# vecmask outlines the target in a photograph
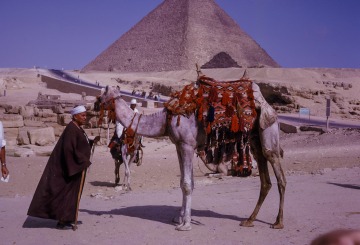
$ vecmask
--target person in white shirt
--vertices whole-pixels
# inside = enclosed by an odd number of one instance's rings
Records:
[[[9,171],[6,166],[6,160],[5,156],[6,154],[5,150],[6,142],[4,136],[4,131],[2,122],[0,120],[0,148],[1,148],[0,152],[1,170],[2,177],[6,180],[9,174]]]
[[[119,122],[121,121],[116,120],[116,134],[118,138],[120,138],[123,132],[124,126]],[[135,113],[139,113],[138,109],[136,108],[137,104],[137,100],[136,99],[132,99],[130,103],[130,107]]]

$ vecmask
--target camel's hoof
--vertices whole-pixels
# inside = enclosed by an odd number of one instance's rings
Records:
[[[175,229],[179,231],[190,231],[191,229],[191,225],[189,224],[181,224],[177,226],[176,227]]]
[[[254,227],[253,222],[252,221],[244,220],[246,221],[242,221],[240,224],[240,226],[247,227]]]
[[[276,224],[272,224],[270,227],[274,229],[283,229],[284,227],[284,226],[281,222],[280,224],[278,223],[274,223]]]

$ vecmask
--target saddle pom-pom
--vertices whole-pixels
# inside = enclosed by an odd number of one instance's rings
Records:
[[[237,115],[234,114],[231,119],[231,126],[230,130],[233,132],[238,132],[239,130],[239,120],[237,116]]]
[[[206,129],[206,133],[209,134],[211,133],[211,126],[209,122]]]

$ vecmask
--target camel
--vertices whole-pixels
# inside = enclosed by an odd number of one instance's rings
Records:
[[[167,109],[151,114],[142,116],[141,120],[139,120],[139,114],[135,114],[121,97],[118,91],[111,87],[107,87],[105,91],[100,97],[101,103],[106,103],[112,99],[115,99],[115,111],[117,119],[126,127],[130,127],[137,128],[137,134],[147,137],[153,137],[168,136],[173,143],[175,144],[181,172],[180,185],[182,192],[182,203],[180,214],[172,220],[178,224],[175,229],[181,231],[186,231],[191,230],[191,211],[192,193],[194,188],[193,165],[193,158],[196,151],[203,146],[206,139],[206,132],[203,126],[199,122],[193,112],[190,116],[169,117]],[[260,208],[266,197],[272,185],[271,182],[267,162],[270,162],[276,176],[280,199],[278,212],[276,220],[271,226],[271,228],[280,229],[284,228],[283,219],[283,211],[286,182],[285,176],[280,163],[283,152],[280,146],[279,137],[279,126],[276,113],[273,109],[266,101],[262,95],[258,85],[252,82],[252,87],[257,113],[256,123],[250,134],[250,143],[251,151],[256,161],[257,161],[261,186],[259,197],[255,207],[250,217],[240,223],[241,226],[248,227],[252,227]]]

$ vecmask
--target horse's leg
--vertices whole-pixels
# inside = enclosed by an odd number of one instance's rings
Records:
[[[119,184],[120,180],[120,169],[121,161],[118,159],[113,160],[115,161],[115,186],[117,186]]]
[[[130,185],[131,179],[131,173],[130,169],[131,165],[134,161],[136,156],[135,153],[136,152],[132,153],[129,157],[128,162],[128,174],[127,179],[128,177],[127,184],[128,190],[130,191],[132,190]]]
[[[181,174],[180,185],[183,195],[182,205],[180,213],[179,221],[179,225],[176,226],[176,230],[185,231],[191,230],[191,204],[192,192],[194,187],[193,174],[193,163],[192,161],[194,153],[194,149],[192,146],[182,143],[176,144],[176,146],[179,162]]]
[[[124,163],[125,169],[125,174],[123,184],[123,186],[125,190],[129,190],[129,177],[130,175],[129,162],[127,154],[127,148],[125,144],[121,147],[122,154],[122,158]]]
[[[277,180],[278,189],[280,198],[278,216],[277,214],[276,222],[270,227],[276,229],[281,229],[284,227],[283,220],[283,214],[284,200],[286,185],[286,179],[280,162],[280,158],[282,155],[282,149],[280,148],[279,135],[279,128],[278,123],[275,123],[263,131],[262,134],[263,151],[265,156],[272,166]]]
[[[242,226],[249,227],[253,227],[253,221],[255,220],[258,213],[268,193],[272,186],[269,174],[269,172],[267,164],[267,160],[262,151],[262,148],[260,138],[257,132],[255,132],[252,136],[250,141],[251,147],[252,152],[255,159],[258,163],[259,175],[261,183],[261,187],[259,197],[256,205],[251,215],[248,219],[241,222],[240,225]]]

